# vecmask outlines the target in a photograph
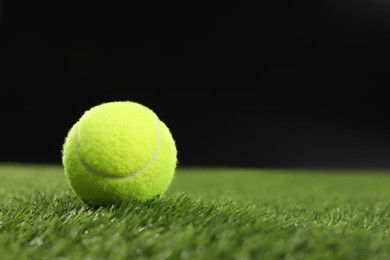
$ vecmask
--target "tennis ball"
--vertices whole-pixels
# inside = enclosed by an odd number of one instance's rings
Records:
[[[86,111],[70,129],[65,139],[62,149],[62,161],[66,178],[74,192],[86,203],[95,206],[103,206],[123,201],[134,201],[143,202],[164,194],[173,179],[177,164],[177,151],[175,142],[168,128],[151,109],[141,104],[130,101],[114,101],[97,105]]]

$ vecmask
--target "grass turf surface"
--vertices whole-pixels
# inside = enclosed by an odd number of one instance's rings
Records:
[[[180,168],[167,194],[159,200],[143,204],[133,204],[125,203],[105,208],[91,209],[78,199],[69,188],[60,166],[2,164],[0,168],[0,259],[7,259],[296,259],[390,259],[389,221],[390,217],[390,176],[384,173],[350,172],[303,171],[193,168],[193,169]]]

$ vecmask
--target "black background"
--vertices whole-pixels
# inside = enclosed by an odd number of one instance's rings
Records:
[[[389,78],[390,36],[390,5],[383,0],[370,1],[331,0],[327,1],[260,1],[232,3],[227,1],[133,1],[84,3],[67,1],[3,1],[1,7],[0,83],[1,91],[0,114],[0,162],[60,163],[62,143],[68,130],[87,108],[103,102],[118,100],[130,100],[139,102],[152,108],[169,127],[177,142],[179,163],[183,166],[292,167],[342,168],[390,168]]]

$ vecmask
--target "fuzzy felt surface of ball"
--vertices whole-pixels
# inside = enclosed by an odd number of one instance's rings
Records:
[[[166,192],[174,177],[177,165],[177,151],[175,142],[169,129],[158,117],[156,113],[149,108],[139,103],[131,101],[113,101],[97,105],[87,110],[69,130],[62,148],[62,161],[66,178],[74,192],[87,204],[97,206],[103,206],[125,201],[134,201],[143,202],[162,195]]]

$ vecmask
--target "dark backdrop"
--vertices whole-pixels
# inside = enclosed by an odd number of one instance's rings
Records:
[[[367,1],[340,0],[318,1],[259,1],[232,3],[225,1],[133,1],[84,3],[68,1],[5,1],[1,4],[0,65],[1,100],[0,105],[0,162],[36,162],[61,163],[61,145],[68,130],[87,108],[102,102],[117,100],[133,100],[144,104],[153,109],[170,128],[177,142],[180,164],[184,166],[297,167],[374,168],[390,168],[390,143],[389,102],[390,6],[385,0]]]

